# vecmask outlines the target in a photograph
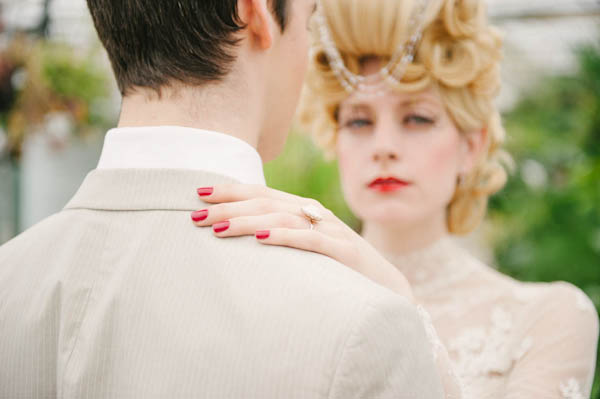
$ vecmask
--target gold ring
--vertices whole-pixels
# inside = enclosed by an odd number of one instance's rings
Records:
[[[315,206],[311,205],[308,205],[301,208],[303,215],[307,218],[310,223],[310,230],[314,230],[315,226],[315,224],[323,220],[322,214],[321,213],[319,209]]]

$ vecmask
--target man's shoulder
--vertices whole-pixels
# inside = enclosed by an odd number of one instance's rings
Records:
[[[387,376],[388,368],[382,369],[380,358],[369,353],[386,353],[390,359],[400,355],[411,368],[422,356],[419,346],[425,333],[411,305],[400,297],[332,259],[315,253],[258,244],[254,237],[219,239],[208,229],[198,229],[189,222],[189,213],[176,211],[112,212],[73,210],[58,214],[31,229],[0,249],[0,295],[3,301],[2,316],[11,321],[2,332],[14,341],[28,335],[24,331],[36,331],[35,342],[43,342],[50,333],[60,337],[62,345],[78,345],[73,355],[88,359],[87,370],[103,370],[102,359],[113,355],[120,360],[122,369],[139,369],[139,357],[121,357],[117,348],[132,348],[143,356],[144,372],[137,381],[121,380],[118,374],[109,380],[146,390],[149,375],[168,375],[174,380],[149,379],[156,391],[185,375],[212,392],[222,392],[217,378],[225,369],[233,381],[246,381],[248,367],[238,359],[260,359],[253,363],[253,372],[271,381],[279,381],[281,373],[271,365],[294,365],[305,372],[285,381],[288,392],[328,390],[335,379],[337,390],[347,374],[352,381],[357,373],[352,365],[365,364],[361,369]],[[249,392],[262,392],[263,385],[243,386]],[[73,330],[57,332],[62,325],[74,326]],[[77,336],[94,337],[87,340],[76,340]],[[90,373],[90,381],[100,377]],[[183,370],[178,375],[170,370]],[[258,394],[253,397],[272,397]]]
[[[190,222],[188,213],[180,211],[124,212],[108,212],[76,209],[64,211],[51,216],[0,247],[0,259],[5,266],[26,273],[26,269],[41,269],[68,273],[76,267],[81,274],[87,273],[135,273],[138,280],[131,282],[138,284],[140,279],[151,281],[166,270],[170,270],[170,279],[206,284],[212,279],[240,285],[240,291],[257,288],[265,295],[285,292],[287,297],[344,297],[349,304],[396,295],[348,267],[328,257],[315,253],[283,247],[260,245],[254,237],[246,237],[222,239],[215,237],[210,228],[199,229]]]
[[[0,246],[0,262],[11,256],[15,256],[15,253],[20,258],[22,253],[30,253],[30,250],[43,245],[38,238],[43,237],[48,237],[47,244],[50,245],[54,244],[60,240],[60,232],[64,232],[64,226],[60,221],[60,213],[56,213],[37,223]]]
[[[263,294],[278,292],[283,300],[304,301],[308,298],[319,298],[330,301],[330,305],[354,310],[366,303],[376,304],[390,300],[401,300],[400,296],[379,285],[347,266],[329,257],[316,253],[278,246],[268,246],[259,244],[254,237],[247,237],[224,239],[215,238],[209,230],[195,232],[193,240],[198,244],[193,251],[205,260],[201,262],[191,262],[203,268],[221,271],[226,278],[236,281],[245,281],[264,288]]]

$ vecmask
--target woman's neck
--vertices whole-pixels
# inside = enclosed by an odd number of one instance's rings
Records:
[[[405,255],[410,253],[427,247],[441,239],[449,235],[445,214],[437,216],[411,224],[402,225],[398,223],[394,224],[365,221],[363,229],[363,237],[377,249],[382,253],[395,256]]]

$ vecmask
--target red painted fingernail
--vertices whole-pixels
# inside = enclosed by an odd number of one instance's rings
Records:
[[[208,210],[202,210],[198,211],[192,212],[191,217],[194,222],[198,222],[206,220],[208,216]]]
[[[197,192],[199,196],[207,196],[212,195],[213,191],[214,191],[213,187],[202,187],[204,188],[199,188],[198,187]]]
[[[228,221],[223,221],[225,222],[220,222],[213,225],[213,229],[215,233],[220,233],[225,231],[229,229],[230,226],[230,222]]]
[[[269,230],[266,230],[262,231],[257,231],[256,234],[256,238],[259,240],[264,240],[269,238],[270,236],[270,232]]]

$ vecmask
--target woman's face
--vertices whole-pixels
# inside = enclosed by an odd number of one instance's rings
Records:
[[[409,226],[429,221],[433,218],[443,218],[445,224],[446,209],[455,192],[458,176],[464,173],[472,166],[475,149],[466,136],[460,133],[445,109],[439,94],[433,88],[419,93],[399,93],[391,90],[380,96],[367,96],[356,92],[339,105],[337,152],[345,198],[353,211],[362,221]],[[368,74],[379,69],[379,61],[365,64],[363,73]]]

